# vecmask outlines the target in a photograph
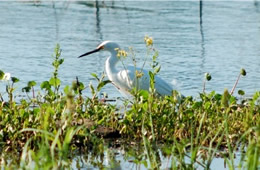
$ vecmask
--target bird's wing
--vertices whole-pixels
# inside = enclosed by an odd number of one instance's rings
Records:
[[[159,77],[157,76],[155,76],[155,86],[157,93],[158,93],[163,96],[167,95],[169,95],[167,96],[172,95],[173,87],[169,85],[169,84]]]
[[[139,68],[131,66],[130,66],[126,69],[122,70],[117,73],[117,82],[113,82],[120,88],[123,88],[123,90],[131,91],[134,88],[145,90],[149,91],[150,83],[150,79],[149,72],[146,70]],[[163,95],[161,96],[167,95],[171,95],[172,93],[173,88],[166,82],[164,80],[157,76],[155,76],[155,88],[158,94]],[[143,75],[139,78],[136,78],[136,71],[137,71]]]
[[[131,66],[127,67],[127,69],[124,69],[118,72],[116,76],[117,82],[114,83],[121,86],[121,88],[122,88],[126,89],[131,90],[134,88],[146,90],[149,90],[149,80],[150,80],[148,72],[146,70],[142,70],[142,69]],[[140,78],[136,78],[136,71],[143,74]]]
[[[116,75],[115,79],[114,80],[114,84],[119,88],[124,91],[131,91],[133,87],[132,87],[134,83],[133,84],[134,78],[134,71],[128,68],[126,69],[120,70]]]
[[[128,69],[130,73],[132,80],[133,86],[137,88],[138,89],[146,90],[149,91],[150,83],[150,77],[148,71],[137,67],[129,66]]]

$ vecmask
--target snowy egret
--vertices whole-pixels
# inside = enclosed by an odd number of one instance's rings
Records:
[[[117,43],[110,41],[103,41],[97,48],[78,57],[79,58],[100,51],[107,51],[111,53],[111,56],[108,57],[105,63],[105,70],[108,77],[108,78],[117,89],[121,92],[128,95],[133,88],[135,88],[149,91],[150,83],[150,79],[149,72],[146,70],[132,66],[127,67],[127,68],[122,70],[118,70],[116,69],[116,65],[119,60],[117,56],[118,49],[120,49],[119,45]],[[157,76],[155,76],[155,85],[156,93],[157,93],[161,96],[172,95],[172,92],[173,88],[167,83],[164,80]],[[141,72],[142,72],[143,75],[139,78],[137,78],[136,73],[136,71]]]

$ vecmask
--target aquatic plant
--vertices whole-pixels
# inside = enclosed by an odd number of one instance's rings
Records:
[[[9,169],[19,168],[24,169],[70,169],[75,155],[83,155],[85,162],[93,167],[104,168],[112,168],[120,164],[116,159],[115,153],[109,149],[119,147],[125,151],[125,159],[130,160],[138,166],[142,165],[152,169],[159,169],[163,166],[162,159],[167,159],[166,168],[177,169],[195,169],[199,167],[209,169],[214,158],[219,155],[224,158],[229,168],[233,169],[237,166],[234,161],[236,152],[240,152],[241,156],[238,167],[242,169],[255,169],[259,168],[260,138],[260,92],[256,92],[251,98],[244,98],[241,91],[239,100],[225,89],[221,95],[214,91],[206,93],[204,83],[202,93],[196,98],[191,96],[181,97],[177,91],[173,91],[172,95],[163,97],[155,95],[154,86],[154,77],[160,70],[160,66],[157,60],[159,54],[154,45],[154,40],[146,36],[144,45],[147,50],[147,59],[151,58],[150,85],[149,91],[133,89],[133,99],[124,101],[122,106],[114,105],[98,98],[100,90],[111,81],[106,81],[104,73],[100,78],[95,73],[90,74],[98,81],[97,86],[90,85],[86,86],[76,78],[72,85],[66,85],[62,91],[58,71],[64,61],[61,57],[61,51],[58,44],[55,49],[52,63],[54,70],[49,80],[43,81],[40,85],[41,91],[35,93],[36,81],[29,81],[22,91],[27,95],[19,101],[15,101],[14,91],[18,90],[13,86],[20,80],[12,76],[6,83],[6,93],[1,93],[0,110],[0,168]],[[120,56],[131,57],[134,63],[136,56],[134,49],[130,47],[129,51],[121,51]],[[93,96],[88,97],[84,96],[84,90],[89,90]],[[111,164],[105,165],[104,158],[109,158]],[[4,79],[5,73],[0,70],[0,78]],[[204,79],[208,81],[212,78],[208,73]],[[137,71],[137,77],[142,75]],[[245,75],[243,70],[240,75]]]

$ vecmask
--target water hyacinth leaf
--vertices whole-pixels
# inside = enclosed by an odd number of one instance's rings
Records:
[[[98,91],[102,90],[100,89],[105,86],[107,84],[112,82],[109,80],[104,80],[106,81],[102,81],[102,82],[98,84],[97,89]]]
[[[19,79],[15,77],[11,77],[11,81],[14,83],[20,82],[19,81]]]
[[[214,97],[215,100],[220,101],[222,99],[222,95],[220,94],[215,94]]]
[[[245,69],[242,68],[240,72],[241,75],[246,76],[246,72]]]
[[[22,88],[22,92],[26,92],[26,93],[30,92],[31,88],[32,87],[27,87],[29,86]]]
[[[44,89],[48,90],[51,89],[51,85],[50,85],[49,81],[45,81],[43,82],[42,82],[40,86],[42,90],[43,89]]]
[[[209,73],[205,73],[205,79],[208,81],[210,81],[212,77],[211,76]]]
[[[30,87],[32,87],[36,85],[36,82],[34,81],[29,81],[27,86]]]
[[[242,96],[246,94],[245,93],[243,90],[238,90],[238,94]]]
[[[5,73],[1,70],[0,71],[0,79],[1,81],[4,77]]]

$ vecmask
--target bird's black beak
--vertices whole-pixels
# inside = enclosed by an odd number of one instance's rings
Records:
[[[99,48],[96,49],[86,53],[79,56],[78,58],[80,58],[84,56],[86,56],[93,53],[97,52],[101,49]]]

